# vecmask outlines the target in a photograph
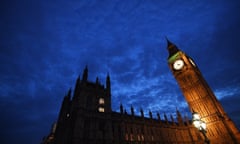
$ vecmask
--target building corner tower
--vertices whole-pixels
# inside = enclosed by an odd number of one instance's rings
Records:
[[[227,115],[211,89],[205,80],[193,59],[177,48],[174,44],[167,40],[167,47],[169,54],[168,60],[168,64],[174,76],[177,81],[180,88],[188,104],[190,111],[194,110],[200,114],[202,120],[206,122],[207,126],[207,135],[211,142],[211,144],[216,143],[216,144],[223,143],[240,143],[240,134],[238,130],[234,124],[231,120]]]

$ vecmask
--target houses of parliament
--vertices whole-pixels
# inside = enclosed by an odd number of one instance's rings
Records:
[[[192,120],[182,116],[180,112],[176,109],[176,121],[172,116],[169,118],[164,114],[162,117],[158,112],[156,117],[153,117],[151,110],[148,114],[148,118],[141,108],[140,115],[135,115],[133,107],[130,108],[131,112],[127,113],[125,109],[121,104],[119,108],[120,112],[111,111],[111,83],[109,74],[107,75],[105,86],[101,84],[97,78],[95,82],[88,81],[88,71],[87,66],[84,70],[82,77],[77,77],[75,88],[72,93],[70,90],[63,100],[57,121],[53,126],[48,136],[43,138],[42,144],[201,144],[205,143],[218,144],[240,144],[240,133],[232,121],[228,116],[213,92],[203,77],[199,69],[192,58],[186,54],[174,44],[167,40],[167,48],[169,55],[167,62],[183,94],[191,112],[196,112],[201,116],[201,120],[205,122],[207,126],[206,133],[202,133],[192,124]]]

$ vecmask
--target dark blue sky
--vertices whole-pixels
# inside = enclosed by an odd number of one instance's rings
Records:
[[[0,2],[0,34],[1,38],[0,47],[0,112],[1,116],[0,123],[0,140],[2,144],[26,143],[31,144],[40,143],[42,137],[48,134],[52,123],[56,121],[63,97],[70,87],[74,87],[76,78],[82,73],[86,64],[89,69],[89,78],[92,82],[98,76],[102,84],[105,84],[105,77],[109,71],[112,85],[112,107],[114,111],[118,111],[120,101],[129,111],[132,104],[138,111],[141,106],[145,111],[152,110],[154,115],[158,110],[161,115],[165,112],[168,116],[175,113],[176,107],[185,115],[189,115],[187,106],[175,80],[170,71],[167,64],[166,36],[181,49],[195,60],[212,89],[228,114],[240,128],[240,69],[239,65],[240,41],[240,1],[236,0],[165,0],[108,0],[26,0],[20,1],[6,0]]]

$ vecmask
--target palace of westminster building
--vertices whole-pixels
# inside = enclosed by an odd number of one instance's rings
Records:
[[[150,110],[149,117],[145,117],[143,110],[140,110],[141,116],[134,115],[134,110],[131,106],[131,113],[129,114],[126,112],[122,105],[120,105],[120,112],[114,112],[111,108],[111,89],[110,76],[107,74],[105,87],[96,78],[96,82],[88,82],[88,70],[86,67],[81,78],[77,79],[75,88],[72,95],[70,89],[68,94],[64,97],[57,122],[53,126],[51,131],[48,136],[43,139],[42,144],[201,144],[205,143],[218,144],[240,144],[240,132],[228,116],[205,80],[197,66],[194,62],[192,58],[179,49],[174,44],[167,40],[168,44],[167,48],[169,53],[168,64],[187,102],[190,111],[199,113],[202,121],[206,122],[207,128],[207,132],[203,134],[192,124],[192,120],[182,117],[177,109],[176,122],[171,115],[170,121],[165,114],[163,119],[161,118],[159,112],[154,119]],[[206,141],[206,136],[209,140]]]

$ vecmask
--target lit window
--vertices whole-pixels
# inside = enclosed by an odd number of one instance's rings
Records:
[[[98,110],[100,112],[104,112],[104,108],[103,107],[99,107]]]
[[[130,141],[134,141],[134,136],[131,132],[130,137]]]
[[[141,135],[142,141],[144,141],[144,137],[145,136]]]
[[[128,134],[125,134],[125,140],[128,141]]]
[[[99,99],[99,104],[104,104],[104,99],[102,98]]]
[[[141,141],[140,136],[141,135],[137,135],[137,140],[140,141]]]

